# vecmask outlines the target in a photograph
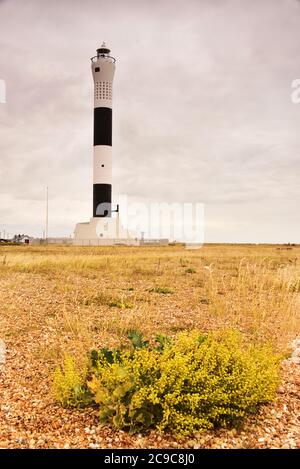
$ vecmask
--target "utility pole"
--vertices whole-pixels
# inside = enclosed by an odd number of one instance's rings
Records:
[[[47,244],[48,241],[48,185],[46,188],[46,215],[45,232],[45,240]]]

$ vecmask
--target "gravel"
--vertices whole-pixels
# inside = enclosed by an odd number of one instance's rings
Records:
[[[49,380],[49,371],[43,364],[42,360],[31,363],[26,359],[26,349],[15,347],[11,343],[7,350],[6,364],[0,367],[0,390],[1,394],[0,409],[0,448],[89,448],[93,449],[104,448],[218,448],[274,448],[293,449],[300,448],[300,366],[298,361],[300,354],[299,340],[294,342],[294,351],[291,358],[282,362],[282,372],[283,380],[275,403],[265,406],[245,423],[244,427],[238,430],[219,430],[199,434],[192,438],[180,439],[153,431],[149,433],[132,436],[122,431],[99,425],[96,409],[71,410],[62,408],[55,403],[51,393],[51,384]]]

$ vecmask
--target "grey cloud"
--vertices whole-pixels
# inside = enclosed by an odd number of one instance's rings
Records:
[[[29,223],[35,210],[29,202],[34,201],[42,207],[45,185],[50,187],[52,209],[51,234],[72,232],[74,224],[89,217],[91,205],[92,149],[92,82],[89,60],[99,43],[105,38],[118,60],[114,88],[114,190],[131,196],[170,201],[197,201],[206,203],[207,240],[232,240],[229,230],[237,240],[264,240],[276,231],[279,240],[296,240],[300,227],[300,221],[293,204],[299,199],[299,124],[300,106],[290,103],[291,81],[299,76],[300,4],[295,0],[262,0],[258,2],[242,0],[185,1],[181,0],[109,2],[103,1],[56,0],[47,3],[36,0],[0,0],[0,77],[7,81],[7,104],[0,106],[0,192],[3,196],[0,209],[0,226],[11,226],[24,232],[35,227]],[[286,213],[279,211],[285,222],[284,229],[278,217],[278,206],[286,208]],[[15,210],[15,201],[24,205],[22,210]],[[245,215],[241,212],[243,205],[248,218],[239,223]],[[265,219],[259,215],[263,210],[269,214]],[[216,228],[226,226],[227,222],[229,231]]]

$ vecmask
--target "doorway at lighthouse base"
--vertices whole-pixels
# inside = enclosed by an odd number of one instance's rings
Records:
[[[83,246],[121,245],[140,245],[140,240],[132,233],[126,229],[123,228],[118,218],[102,217],[93,217],[89,222],[76,224],[74,235],[74,245]]]

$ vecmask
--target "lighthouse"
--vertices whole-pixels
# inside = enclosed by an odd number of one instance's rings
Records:
[[[92,217],[89,222],[77,223],[74,232],[74,244],[83,246],[88,245],[100,245],[123,244],[138,245],[139,241],[135,235],[122,227],[119,220],[119,209],[114,210],[112,203],[112,122],[113,84],[116,59],[110,55],[110,49],[103,42],[101,47],[97,49],[96,55],[91,58],[91,64],[94,87],[93,114],[93,206]]]
[[[111,217],[112,191],[112,113],[113,91],[113,82],[115,70],[115,59],[110,54],[110,49],[103,43],[101,47],[97,50],[97,55],[91,58],[92,73],[94,82],[94,124],[93,143],[94,147],[93,152],[93,217]]]

